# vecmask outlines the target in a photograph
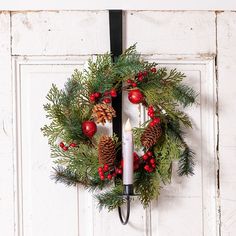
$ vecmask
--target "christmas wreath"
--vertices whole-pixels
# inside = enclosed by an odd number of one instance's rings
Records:
[[[112,99],[123,90],[128,91],[128,98],[131,103],[143,105],[146,109],[149,119],[140,126],[132,129],[135,149],[134,155],[134,189],[143,206],[147,207],[152,199],[156,198],[159,194],[161,186],[171,181],[172,162],[178,159],[178,175],[193,175],[194,159],[194,154],[185,141],[183,135],[183,128],[191,127],[191,122],[187,114],[182,111],[184,107],[195,104],[196,94],[193,89],[181,82],[186,75],[174,69],[169,71],[165,68],[159,68],[156,63],[150,63],[142,59],[133,45],[113,62],[111,54],[97,56],[96,60],[89,59],[87,68],[82,72],[75,70],[71,77],[67,81],[63,89],[58,89],[54,83],[47,96],[48,103],[43,106],[51,123],[42,128],[43,134],[48,137],[49,144],[51,148],[51,155],[54,160],[55,165],[53,173],[53,177],[57,182],[61,182],[69,186],[79,184],[91,190],[101,190],[94,192],[100,207],[105,207],[111,210],[123,204],[125,199],[121,197],[123,191],[122,178],[123,165],[121,156],[116,155],[122,143],[115,134],[109,136],[97,132],[97,125],[103,125],[107,122],[111,122],[116,113],[112,105]]]

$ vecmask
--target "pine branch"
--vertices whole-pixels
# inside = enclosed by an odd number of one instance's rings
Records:
[[[135,174],[134,188],[136,193],[140,194],[139,198],[144,208],[148,207],[149,204],[151,200],[155,199],[159,195],[160,185],[160,181],[159,176],[157,172],[149,173],[143,170],[141,170]]]
[[[184,84],[180,84],[173,86],[173,95],[176,100],[185,107],[190,105],[194,104],[196,99],[197,95],[193,89],[188,86]]]
[[[179,165],[178,172],[179,176],[184,176],[182,175],[190,176],[194,175],[194,164],[195,166],[194,157],[194,152],[187,147],[186,148],[182,154],[179,161]]]
[[[79,183],[84,184],[84,182],[79,179],[78,175],[74,172],[73,172],[69,169],[62,166],[58,166],[53,168],[54,171],[52,175],[51,174],[51,178],[55,180],[56,183],[62,183],[66,185],[67,186],[75,186]]]
[[[123,205],[121,204],[125,203],[125,200],[122,195],[123,193],[123,186],[122,184],[118,184],[111,189],[112,190],[107,190],[106,192],[99,194],[95,195],[95,198],[98,200],[98,204],[101,211],[102,208],[106,208],[110,211],[117,208],[117,207]]]
[[[194,173],[194,168],[195,164],[194,159],[195,154],[194,153],[188,146],[183,137],[184,133],[181,131],[179,123],[171,121],[171,122],[168,123],[167,126],[168,133],[174,137],[175,137],[180,141],[181,141],[183,149],[184,149],[181,154],[179,160],[178,174],[181,176],[186,175],[186,176],[193,175]]]

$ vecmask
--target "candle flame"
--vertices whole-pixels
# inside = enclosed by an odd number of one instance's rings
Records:
[[[124,130],[127,131],[131,131],[132,129],[130,121],[129,117],[125,124]]]

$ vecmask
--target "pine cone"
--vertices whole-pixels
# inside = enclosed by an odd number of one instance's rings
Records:
[[[144,147],[149,148],[156,144],[158,140],[161,136],[162,134],[162,130],[160,125],[158,124],[154,125],[156,126],[148,126],[144,132],[143,133],[141,137],[141,142]]]
[[[113,117],[117,116],[116,115],[116,113],[112,106],[108,105],[110,104],[101,103],[103,104],[99,104],[95,105],[92,111],[93,112],[92,117],[94,117],[96,121],[97,124],[102,123],[103,125],[107,122],[105,121],[111,122]]]
[[[112,138],[108,136],[104,135],[102,137],[101,135],[98,146],[98,151],[99,163],[102,164],[106,164],[110,166],[110,167],[114,165],[114,163],[116,156],[116,144]]]

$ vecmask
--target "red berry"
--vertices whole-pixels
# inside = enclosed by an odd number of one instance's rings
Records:
[[[131,84],[133,82],[130,78],[129,80],[128,78],[127,83]]]
[[[138,80],[141,81],[143,81],[143,75],[139,76],[138,75]]]
[[[95,93],[94,94],[95,98],[99,98],[101,95],[101,93],[97,92]]]
[[[91,95],[90,96],[90,101],[93,102],[97,99],[96,98],[94,94],[93,94]]]
[[[133,88],[134,87],[137,87],[137,83],[133,82],[135,83],[132,83]]]
[[[122,174],[122,169],[117,169],[117,173],[120,174]]]
[[[145,154],[142,156],[143,160],[145,160],[146,161],[149,157],[147,154]]]
[[[160,118],[158,117],[156,118],[154,118],[153,121],[155,124],[159,124],[160,122]]]
[[[65,146],[63,142],[60,142],[59,146],[62,148]]]
[[[152,155],[153,157],[153,153],[150,151],[149,150],[146,154],[151,157]]]
[[[148,171],[150,170],[150,166],[149,165],[145,165],[144,168],[147,172]]]
[[[151,116],[149,117],[153,116],[154,118],[154,111],[150,111],[152,110],[148,111],[148,116]]]
[[[140,72],[138,73],[138,77],[140,77],[144,74],[141,72]]]
[[[154,110],[153,106],[149,106],[148,109],[149,112],[154,112]]]
[[[105,173],[106,172],[109,170],[109,166],[106,164],[105,164],[103,169]]]
[[[150,118],[154,118],[155,114],[154,116],[154,113],[150,113],[149,117],[150,115]]]
[[[116,173],[114,171],[112,175],[114,178],[116,175]]]
[[[147,71],[144,71],[143,74],[143,76],[147,76],[148,72],[147,74]]]
[[[68,147],[66,146],[64,146],[63,149],[64,151],[68,151]]]
[[[152,120],[149,124],[151,127],[155,126],[155,124]]]
[[[103,170],[102,166],[101,168],[100,166],[98,169],[98,172],[102,172]]]
[[[102,174],[100,177],[101,180],[104,180],[105,178],[104,174],[103,176]]]
[[[157,71],[155,67],[153,68],[151,68],[151,72],[156,73],[156,71]]]
[[[133,156],[136,157],[138,157],[138,154],[135,152],[133,152]]]
[[[72,143],[71,142],[70,147],[76,147],[77,146],[76,143]]]
[[[102,102],[107,103],[111,103],[111,99],[110,98],[106,98],[102,100],[104,101]]]
[[[156,164],[155,163],[151,165],[153,166],[151,167],[156,168]]]
[[[112,179],[112,175],[110,174],[108,174],[107,177],[110,181]]]
[[[115,89],[111,89],[110,93],[111,97],[117,97],[117,93]]]
[[[149,162],[152,164],[155,164],[155,159],[153,158],[151,158]]]

